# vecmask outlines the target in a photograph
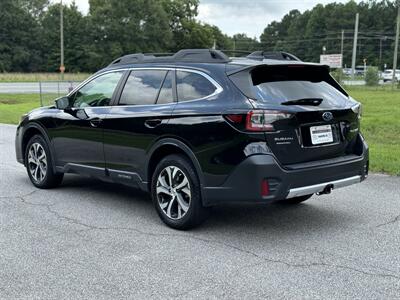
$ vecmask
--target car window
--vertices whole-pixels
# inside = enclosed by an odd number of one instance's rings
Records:
[[[155,70],[138,70],[131,72],[125,85],[119,101],[119,105],[140,105],[155,104],[157,96],[163,80],[165,78],[167,71]]]
[[[324,99],[320,107],[331,107],[349,100],[346,93],[329,74],[326,68],[314,66],[294,66],[282,65],[270,66],[262,65],[252,69],[251,71],[243,71],[243,74],[238,73],[231,75],[231,79],[240,90],[248,97],[257,101],[272,104],[281,104],[285,102],[303,99]]]
[[[191,72],[179,71],[177,73],[177,87],[178,101],[185,101],[203,98],[208,96],[215,92],[216,88],[210,81],[203,76],[199,74]]]
[[[84,107],[109,106],[112,96],[117,85],[123,74],[123,71],[104,74],[94,79],[85,85],[75,93],[73,95],[71,99],[71,107],[75,107],[79,108]]]
[[[157,100],[157,104],[163,104],[170,103],[174,102],[173,95],[173,89],[172,91],[173,85],[173,71],[168,71],[167,75],[166,76],[161,89]]]

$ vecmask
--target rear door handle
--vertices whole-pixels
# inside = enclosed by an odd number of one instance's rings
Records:
[[[158,126],[162,123],[162,120],[160,119],[149,119],[151,120],[146,120],[145,123],[144,123],[147,128],[154,128]]]
[[[94,118],[89,120],[91,126],[94,127],[98,127],[103,121],[102,119],[98,118]]]

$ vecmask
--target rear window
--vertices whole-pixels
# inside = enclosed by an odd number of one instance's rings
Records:
[[[321,98],[326,104],[330,103],[334,104],[338,101],[342,101],[348,97],[346,93],[333,79],[329,74],[328,70],[323,67],[305,66],[300,66],[295,65],[291,66],[263,66],[257,67],[247,74],[251,78],[244,81],[243,74],[230,77],[248,97],[259,101],[274,104],[280,104],[284,102],[302,99],[310,99]]]

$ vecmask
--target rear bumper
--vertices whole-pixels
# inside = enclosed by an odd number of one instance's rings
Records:
[[[203,187],[203,193],[204,205],[209,206],[226,203],[266,203],[299,196],[322,192],[327,186],[334,189],[358,183],[364,180],[368,176],[369,158],[368,147],[363,140],[363,153],[359,156],[353,155],[311,163],[297,164],[293,166],[284,168],[277,162],[273,155],[255,155],[249,157],[236,167],[236,169],[232,172],[223,185],[216,187]],[[268,196],[261,196],[261,183],[264,179],[268,180],[269,186],[269,192]]]
[[[343,187],[358,183],[362,181],[362,177],[360,175],[356,175],[351,177],[335,180],[317,184],[290,189],[288,194],[286,198],[292,198],[311,194],[320,193],[324,191],[327,187],[334,189]]]

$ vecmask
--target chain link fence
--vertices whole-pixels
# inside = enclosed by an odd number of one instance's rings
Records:
[[[62,96],[67,95],[71,91],[78,85],[82,82],[76,81],[39,81],[38,84],[38,90],[40,97],[40,106],[45,106],[52,105],[55,99]]]

